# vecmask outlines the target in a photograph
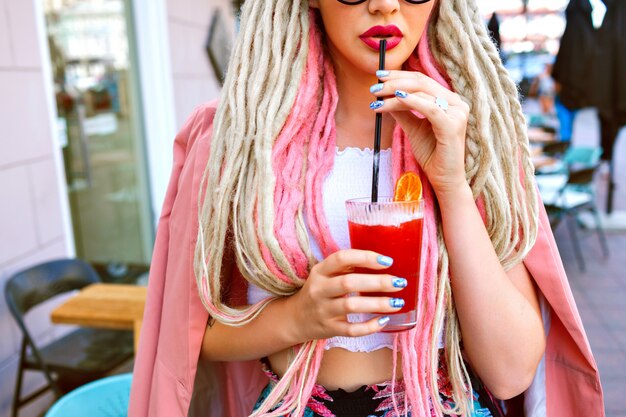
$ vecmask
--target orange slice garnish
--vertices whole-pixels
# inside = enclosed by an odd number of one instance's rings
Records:
[[[422,185],[420,177],[415,172],[406,172],[400,177],[396,183],[394,195],[394,201],[413,201],[420,200],[422,196]]]

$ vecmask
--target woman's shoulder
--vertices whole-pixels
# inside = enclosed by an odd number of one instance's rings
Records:
[[[219,103],[219,99],[215,99],[208,102],[203,103],[199,105],[193,110],[191,114],[188,118],[183,128],[187,127],[191,127],[193,129],[199,129],[204,130],[212,128],[214,118],[218,108]]]
[[[197,106],[188,117],[176,136],[175,145],[187,150],[185,154],[194,147],[197,142],[209,139],[212,133],[213,123],[218,106],[220,100],[216,99]]]
[[[214,117],[216,112],[219,105],[219,99],[216,98],[210,101],[201,104],[196,107],[194,111],[198,116],[204,119],[208,119],[212,120]]]

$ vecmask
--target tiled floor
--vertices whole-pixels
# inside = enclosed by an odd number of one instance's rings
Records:
[[[555,229],[555,235],[575,298],[600,372],[605,396],[606,417],[626,417],[626,231],[607,233],[610,255],[608,259],[604,259],[597,235],[593,231],[580,239],[586,263],[586,272],[581,272],[578,267],[568,231],[564,223]],[[626,129],[623,129],[616,148],[616,156],[615,160],[617,189],[615,193],[615,210],[626,211]],[[586,145],[597,145],[596,120],[594,112],[586,111],[579,114],[574,135],[574,144]],[[604,209],[604,198],[608,179],[601,172],[597,177],[600,207]]]
[[[587,267],[584,273],[579,271],[573,252],[567,228],[562,225],[557,228],[555,233],[569,279],[600,373],[605,396],[605,404],[608,417],[626,417],[626,255],[626,233],[608,235],[610,255],[608,260],[603,259],[601,249],[596,236],[592,235],[585,237],[582,243]]]

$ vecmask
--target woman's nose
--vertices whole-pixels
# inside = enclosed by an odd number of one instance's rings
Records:
[[[369,0],[368,6],[369,12],[373,14],[377,13],[384,14],[391,14],[395,13],[399,10],[400,6],[399,4],[399,0]]]

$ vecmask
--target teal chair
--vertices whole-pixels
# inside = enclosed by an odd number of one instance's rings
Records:
[[[116,375],[107,377],[91,382],[72,391],[59,399],[48,411],[44,417],[126,417],[128,413],[128,408],[132,376],[131,372],[126,374]]]
[[[536,175],[565,175],[570,171],[575,171],[598,166],[600,162],[600,158],[603,152],[601,147],[568,146],[568,142],[555,142],[557,143],[546,145],[543,149],[543,153],[548,156],[555,157],[558,159],[557,163],[544,167],[536,169]]]
[[[599,164],[601,156],[603,152],[602,148],[598,147],[593,147],[571,146],[566,151],[563,157],[563,161],[570,169],[574,168],[576,169],[593,167]]]
[[[577,229],[579,222],[577,217],[580,213],[587,212],[591,213],[595,221],[595,229],[598,235],[605,259],[609,257],[609,248],[595,201],[594,176],[597,165],[576,170],[570,170],[567,174],[543,175],[537,177],[537,184],[553,230],[565,218],[570,233],[575,254],[581,271],[585,272],[585,264],[582,250],[580,246]]]
[[[609,255],[609,249],[595,200],[594,175],[600,164],[600,158],[603,152],[601,147],[568,146],[565,150],[558,165],[537,172],[536,181],[553,229],[557,227],[561,220],[566,219],[574,250],[581,271],[585,271],[585,264],[582,250],[579,243],[577,228],[580,224],[577,216],[584,211],[591,213],[595,222],[595,228],[601,243],[603,254],[606,259]]]

